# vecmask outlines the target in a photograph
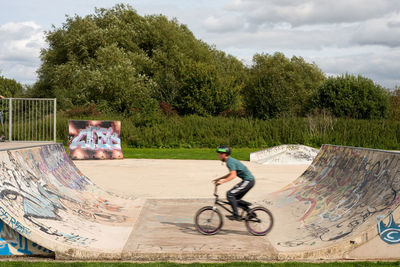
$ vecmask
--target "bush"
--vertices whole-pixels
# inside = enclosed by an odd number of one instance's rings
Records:
[[[295,57],[288,59],[281,53],[275,53],[274,55],[262,54],[256,54],[253,59],[253,65],[249,71],[248,78],[243,91],[244,97],[244,101],[248,114],[254,117],[262,119],[275,118],[285,116],[303,116],[308,99],[326,77],[316,65],[305,62],[303,58]]]
[[[168,117],[159,113],[144,120],[139,119],[139,114],[126,117],[122,117],[118,114],[103,115],[96,117],[92,116],[88,117],[83,116],[72,118],[74,119],[121,120],[121,137],[123,146],[142,148],[214,148],[222,143],[239,148],[258,148],[269,147],[284,144],[302,144],[320,148],[321,144],[332,144],[385,149],[400,150],[400,121],[382,120],[362,120],[331,117],[328,113],[315,114],[306,118],[283,118],[264,120],[243,118],[215,117],[204,117],[193,115],[181,117],[177,116]],[[67,124],[68,118],[60,113],[57,122],[57,138],[67,144],[68,128]]]
[[[388,116],[390,108],[389,101],[389,97],[386,91],[381,86],[377,85],[370,79],[358,75],[357,77],[353,75],[346,74],[341,76],[328,78],[318,89],[311,98],[311,107],[321,110],[324,109],[329,111],[333,115],[337,117],[347,117],[359,119],[373,119],[384,118]]]

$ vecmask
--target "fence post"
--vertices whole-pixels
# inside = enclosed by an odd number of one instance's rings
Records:
[[[9,101],[9,141],[12,141],[12,98],[10,98]]]
[[[56,98],[54,98],[54,112],[53,110],[54,114],[54,143],[56,143],[56,119],[57,105]]]

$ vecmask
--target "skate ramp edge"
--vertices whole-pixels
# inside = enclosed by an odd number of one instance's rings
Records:
[[[314,158],[315,158],[319,151],[311,147],[306,146],[302,145],[288,144],[290,145],[281,145],[273,147],[268,148],[260,151],[254,152],[250,154],[250,161],[265,165],[288,165],[307,164],[311,164]]]
[[[280,190],[269,195],[262,203],[274,213],[276,223],[268,238],[277,251],[281,260],[316,258],[328,259],[375,258],[399,259],[400,243],[400,225],[395,223],[400,221],[400,157],[400,153],[394,152],[370,149],[329,145],[323,145],[320,151],[308,169],[297,179],[289,185]],[[373,242],[375,248],[371,249],[369,242]],[[387,253],[397,251],[397,253]]]
[[[61,144],[50,144],[41,146],[0,151],[1,174],[0,179],[0,219],[2,228],[0,232],[0,255],[41,255],[50,256],[55,254],[55,258],[96,259],[121,259],[122,251],[140,213],[144,200],[121,198],[103,190],[95,185],[83,174],[76,167],[69,157]]]

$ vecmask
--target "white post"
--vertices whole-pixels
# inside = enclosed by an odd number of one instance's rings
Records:
[[[56,114],[57,110],[56,105],[57,107],[56,97],[54,100],[54,141],[56,144]]]
[[[10,97],[9,102],[9,141],[12,141],[12,100]]]

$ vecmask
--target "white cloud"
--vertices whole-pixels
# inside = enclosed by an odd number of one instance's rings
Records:
[[[4,77],[15,79],[24,83],[33,83],[36,79],[36,74],[35,72],[40,63],[40,49],[45,47],[44,33],[42,27],[33,22],[20,22],[18,23],[8,23],[0,26],[0,63],[1,75],[6,76]]]
[[[391,15],[380,18],[368,20],[359,27],[358,31],[354,34],[353,38],[353,42],[357,43],[361,45],[382,45],[390,47],[400,47],[400,13],[392,14]]]
[[[231,15],[226,15],[218,17],[217,17],[213,15],[208,17],[207,17],[203,24],[207,31],[217,33],[225,32],[223,33],[232,32],[236,32],[240,31],[246,27],[245,23],[239,17]]]
[[[398,75],[400,67],[400,48],[392,48],[372,46],[372,47],[359,46],[359,47],[348,48],[346,53],[342,54],[336,53],[330,53],[331,55],[320,54],[312,57],[305,57],[308,59],[316,62],[318,66],[322,69],[329,75],[335,75],[347,73],[358,75],[359,74],[371,79],[385,87],[392,88],[396,85],[400,85],[400,76]]]
[[[346,23],[363,21],[379,17],[390,12],[395,12],[400,10],[400,2],[396,0],[354,0],[350,1],[346,0],[305,0],[301,1],[281,0],[235,0],[226,8],[240,14],[249,21],[257,25],[268,23],[278,23],[285,22],[289,23],[294,27],[303,25],[314,24]]]
[[[250,65],[252,56],[256,53],[267,53],[271,54],[277,51],[282,52],[289,57],[294,55],[304,57],[307,61],[316,63],[327,74],[339,75],[345,73],[360,74],[370,78],[382,85],[390,88],[400,84],[398,73],[400,58],[400,1],[344,0],[331,1],[325,0],[305,0],[301,1],[281,0],[233,0],[222,10],[218,10],[208,16],[207,20],[214,23],[213,27],[204,27],[201,38],[238,57],[246,63]],[[239,21],[241,25],[233,27],[229,23]]]

